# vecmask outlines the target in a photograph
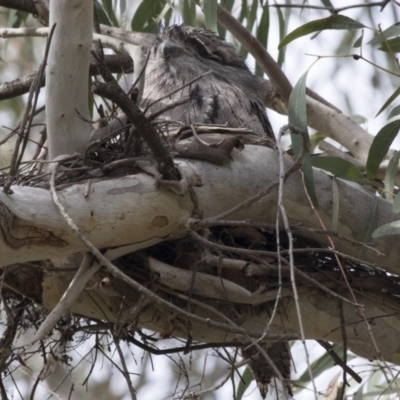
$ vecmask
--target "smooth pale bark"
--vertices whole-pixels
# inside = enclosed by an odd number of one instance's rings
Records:
[[[161,241],[185,235],[188,229],[185,225],[192,213],[194,205],[185,187],[188,181],[193,185],[197,198],[197,205],[204,218],[215,217],[263,190],[277,181],[279,172],[276,151],[264,147],[247,145],[243,151],[233,153],[231,162],[221,167],[205,162],[193,160],[179,161],[178,165],[185,177],[178,192],[176,187],[172,190],[145,173],[135,175],[76,184],[59,191],[60,198],[73,219],[87,237],[99,248],[115,247],[141,243],[146,247],[146,241]],[[32,187],[14,186],[14,194],[10,196],[0,191],[0,200],[3,234],[0,240],[0,265],[62,257],[84,250],[84,246],[68,226],[54,205],[49,191]],[[357,184],[338,180],[340,199],[338,229],[339,234],[352,240],[364,241],[375,206],[379,202],[378,226],[396,219],[389,202],[376,197]],[[286,181],[284,189],[284,203],[291,223],[321,229],[315,214],[311,208],[303,187],[301,174],[297,172]],[[374,263],[395,274],[400,273],[397,261],[400,254],[397,235],[374,239],[373,247],[385,255],[380,255],[369,249],[364,257],[364,261]],[[224,218],[242,220],[251,219],[275,223],[278,191],[274,191],[257,202]],[[320,206],[319,214],[327,229],[331,229],[332,207],[332,179],[322,171],[315,171],[315,184]],[[362,246],[334,238],[336,249],[357,258]],[[324,244],[328,243],[326,235],[309,232],[301,234]],[[10,215],[15,217],[10,224]],[[13,234],[7,234],[7,230],[11,230]]]
[[[59,0],[50,2],[50,27],[56,24],[48,58],[48,64],[46,70],[46,120],[49,154],[51,160],[60,155],[82,153],[88,143],[90,132],[92,128],[89,118],[88,106],[90,51],[92,44],[93,18],[93,0]]]

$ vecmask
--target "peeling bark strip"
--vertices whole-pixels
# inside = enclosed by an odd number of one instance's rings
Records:
[[[53,233],[47,230],[38,228],[38,227],[31,225],[24,225],[4,204],[0,202],[0,228],[4,240],[11,248],[18,248],[32,244],[39,245],[61,247],[65,246],[67,243],[61,239],[53,235]]]

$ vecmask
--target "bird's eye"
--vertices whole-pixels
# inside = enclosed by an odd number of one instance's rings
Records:
[[[168,39],[162,43],[158,48],[157,52],[159,57],[167,58],[171,57],[175,57],[179,55],[184,52],[184,49],[180,45],[173,41],[169,39]]]

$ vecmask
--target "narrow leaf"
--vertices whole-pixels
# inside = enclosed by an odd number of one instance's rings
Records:
[[[329,1],[331,0],[321,0],[321,2],[325,7],[329,7],[334,8],[331,2]]]
[[[194,26],[195,26],[196,16],[196,7],[194,2],[190,0],[179,0],[179,9],[181,16],[182,14],[183,21],[185,25]]]
[[[371,146],[369,152],[366,167],[367,176],[369,180],[373,181],[378,170],[379,166],[386,155],[393,141],[397,135],[400,128],[400,120],[395,120],[382,128],[374,138]]]
[[[362,33],[358,39],[354,42],[353,47],[354,48],[358,48],[362,46],[364,34],[364,30],[362,30]]]
[[[270,24],[270,20],[269,7],[264,7],[263,10],[256,32],[256,36],[260,43],[267,49],[268,45],[268,36]],[[256,75],[259,76],[263,76],[263,71],[261,67],[256,62]]]
[[[306,98],[306,82],[308,71],[306,71],[301,77],[293,89],[289,99],[289,109],[288,113],[289,117],[289,124],[294,126],[307,133],[307,121]],[[318,202],[314,183],[313,172],[310,153],[309,154],[309,139],[307,136],[308,143],[304,143],[302,135],[296,134],[291,134],[292,144],[295,158],[299,158],[305,146],[308,150],[308,151],[303,157],[302,164],[302,171],[304,175],[305,186],[308,194],[315,208],[318,208]]]
[[[326,18],[312,21],[301,26],[290,33],[279,43],[278,50],[285,46],[289,43],[298,38],[314,32],[319,32],[323,30],[343,30],[360,29],[366,26],[346,16],[334,14]]]
[[[389,162],[388,167],[386,171],[384,183],[385,192],[385,196],[388,201],[392,201],[394,196],[393,194],[394,192],[395,179],[397,174],[398,165],[400,157],[400,153],[399,151],[395,151],[393,156]]]
[[[367,43],[372,45],[375,44],[379,44],[389,38],[400,35],[400,23],[396,23],[382,32],[377,35],[370,41]]]
[[[289,22],[290,10],[290,8],[287,9],[288,15],[287,13],[287,18],[284,18],[282,11],[279,7],[276,9],[278,17],[279,29],[279,38],[281,42],[286,33],[286,27]],[[283,67],[282,66],[285,59],[285,54],[286,48],[281,48],[283,49],[279,49],[277,62],[279,66]]]
[[[400,234],[400,220],[383,225],[374,231],[372,235],[373,238],[378,238],[383,236],[392,235],[396,235]]]
[[[360,170],[354,165],[348,161],[342,159],[338,157],[324,157],[312,157],[312,164],[314,167],[322,169],[329,172],[335,176],[344,179],[352,181],[361,181],[364,177]]]
[[[95,7],[99,21],[100,23],[105,25],[112,26],[112,23],[102,5],[97,1],[95,3]]]
[[[382,51],[391,53],[392,52],[396,53],[400,52],[400,37],[396,37],[396,38],[385,40],[387,41],[382,42],[380,47],[377,49]]]
[[[237,390],[236,397],[237,400],[242,400],[243,396],[250,384],[254,379],[252,372],[249,367],[246,367],[245,371],[244,372],[241,376]]]
[[[119,23],[114,12],[113,5],[111,0],[104,0],[102,1],[103,3],[104,9],[107,14],[109,18],[112,22],[112,25],[116,27],[119,27]]]
[[[390,119],[400,114],[400,105],[399,105],[395,107],[390,111],[390,112],[388,116],[388,119]]]
[[[232,9],[234,4],[234,0],[221,0],[220,3],[220,5],[226,9],[229,13],[232,13]],[[226,35],[226,30],[220,23],[218,26],[218,32],[220,37],[225,39]],[[194,3],[190,0],[188,0],[188,1]]]
[[[131,27],[133,31],[146,32],[150,32],[155,33],[157,30],[157,18],[165,6],[166,0],[142,0],[133,17],[131,23]]]
[[[203,7],[202,7],[205,18],[205,24],[207,29],[211,30],[216,33],[217,33],[217,0],[203,0],[202,3],[203,3]]]
[[[399,96],[400,92],[400,88],[399,86],[387,100],[383,105],[376,115],[375,117],[376,117],[388,107],[394,100],[395,99]]]

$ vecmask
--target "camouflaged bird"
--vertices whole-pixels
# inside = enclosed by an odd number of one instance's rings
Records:
[[[158,99],[163,99],[150,107],[150,112],[154,113],[173,103],[187,100],[187,102],[169,110],[166,114],[168,119],[180,121],[188,125],[193,123],[208,124],[219,124],[234,128],[245,128],[253,130],[257,135],[266,135],[274,141],[274,135],[263,104],[262,79],[252,74],[234,47],[210,31],[181,25],[173,25],[165,30],[157,39],[151,51],[146,71],[146,75],[143,100],[141,106],[145,108]],[[189,86],[183,87],[191,81],[205,74],[205,76]],[[171,93],[179,88],[183,88],[172,95]]]
[[[174,103],[185,101],[184,103],[168,109],[162,116],[166,119],[182,122],[187,125],[194,123],[203,124],[220,124],[235,128],[245,128],[253,130],[256,134],[269,137],[275,143],[275,138],[263,104],[263,79],[253,75],[234,47],[210,31],[181,25],[175,25],[166,29],[157,39],[150,53],[147,67],[143,100],[141,106],[148,109],[151,113],[155,113]],[[243,356],[250,359],[249,365],[257,382],[261,395],[265,399],[271,379],[274,375],[273,370],[264,357],[260,356],[253,346],[243,352]],[[290,350],[287,342],[279,342],[266,347],[266,351],[285,380],[290,379]],[[204,77],[192,84],[184,86],[205,73]]]

